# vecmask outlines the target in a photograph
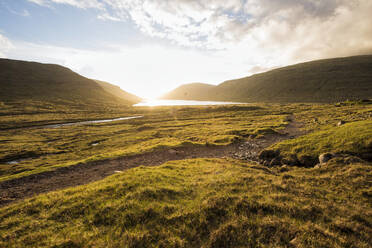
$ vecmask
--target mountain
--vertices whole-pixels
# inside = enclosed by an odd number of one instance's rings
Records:
[[[127,92],[123,90],[118,86],[102,81],[98,80],[93,80],[97,83],[107,92],[117,97],[131,102],[136,103],[140,102],[142,100],[141,98],[137,96]]]
[[[188,84],[182,85],[163,97],[163,98],[176,100],[177,99],[188,100],[201,99],[209,94],[209,91],[213,89],[215,86],[213,85],[201,83],[190,83],[192,84]]]
[[[199,100],[235,101],[246,102],[331,102],[341,101],[349,99],[367,99],[372,98],[372,55],[365,55],[350,57],[318,60],[280,68],[243,78],[223,82],[219,85],[206,88],[201,87],[202,91],[192,88],[193,84],[187,85],[183,85],[164,96],[163,99]]]
[[[5,102],[33,101],[59,103],[81,105],[104,105],[108,104],[123,105],[130,105],[136,102],[134,96],[123,91],[120,96],[120,90],[116,89],[113,95],[111,88],[115,88],[115,86],[109,86],[106,82],[104,87],[95,81],[84,77],[63,66],[52,64],[44,64],[40,63],[6,59],[0,59],[0,101]],[[127,93],[129,98],[124,97]]]

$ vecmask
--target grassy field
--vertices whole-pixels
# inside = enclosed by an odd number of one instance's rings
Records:
[[[4,115],[0,119],[0,127],[4,128],[0,133],[0,181],[31,174],[63,166],[67,166],[83,162],[152,151],[166,147],[171,147],[193,145],[224,145],[250,138],[259,138],[267,134],[278,132],[288,124],[289,116],[294,116],[296,120],[304,124],[303,128],[309,132],[327,129],[334,126],[341,119],[352,122],[371,119],[372,111],[372,105],[358,104],[328,105],[294,104],[287,105],[273,104],[260,104],[262,105],[199,107],[118,108],[111,107],[109,112],[102,109],[84,111],[73,108],[56,108],[50,113],[44,109],[36,113],[32,110],[22,112],[13,108],[7,111],[3,110]],[[8,129],[12,127],[17,127],[96,119],[102,119],[142,115],[144,118],[106,123],[55,128],[24,128]],[[14,165],[11,161],[18,161]],[[15,115],[15,110],[20,113]]]
[[[117,174],[96,183],[44,195],[1,209],[0,214],[0,247],[7,247],[255,247],[370,247],[372,213],[371,215],[371,184],[372,168],[370,164],[353,164],[346,166],[332,163],[320,169],[293,168],[284,172],[277,168],[268,168],[230,159],[195,159],[167,163],[158,167],[141,167]]]
[[[62,166],[66,166],[78,163],[152,151],[166,147],[171,147],[193,145],[226,145],[251,135],[259,136],[266,133],[281,130],[286,124],[285,119],[287,115],[279,112],[269,114],[269,109],[253,106],[240,106],[238,107],[197,107],[189,108],[183,107],[173,108],[142,108],[120,114],[125,116],[132,115],[143,115],[144,118],[99,124],[72,126],[57,128],[14,129],[0,131],[0,164],[0,180],[4,180],[22,176]],[[15,160],[20,162],[16,164],[10,164]],[[107,118],[108,115],[101,115],[101,118]],[[116,114],[111,116],[121,116]],[[18,116],[19,120],[22,116]]]
[[[318,168],[288,167],[268,167],[255,163],[228,158],[218,159],[200,159],[194,159],[168,162],[158,167],[137,167],[87,185],[41,195],[14,203],[0,209],[0,247],[347,247],[370,247],[372,228],[371,198],[372,194],[372,163],[360,159],[352,160],[334,159]],[[49,117],[30,111],[22,112],[18,115],[4,114],[0,121],[3,128],[0,132],[0,181],[24,176],[73,164],[159,150],[167,147],[225,145],[235,142],[265,139],[267,134],[284,133],[291,122],[302,123],[303,136],[283,141],[267,149],[278,150],[283,158],[307,156],[317,157],[321,152],[337,152],[360,157],[371,152],[372,108],[371,103],[345,102],[338,104],[269,104],[203,107],[170,107],[111,109],[111,112],[97,111],[86,111],[86,115],[79,116],[80,109],[54,109]],[[23,128],[19,127],[62,122],[63,120],[102,119],[123,116],[143,114],[143,118],[116,122],[56,128]],[[335,125],[341,120],[347,122],[340,126]],[[10,164],[14,160],[19,160],[18,164]]]

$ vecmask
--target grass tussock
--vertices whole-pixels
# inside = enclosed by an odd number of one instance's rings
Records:
[[[338,153],[356,156],[369,160],[372,158],[372,120],[366,120],[364,121],[359,121],[345,124],[345,125],[328,128],[324,130],[313,132],[295,139],[283,141],[270,147],[269,149],[277,151],[277,156],[281,158],[284,163],[303,164],[307,161],[313,161],[313,165],[319,162],[318,157],[320,154],[328,152]],[[301,160],[306,160],[305,162],[301,162]]]
[[[275,168],[270,169],[256,165],[250,165],[234,160],[212,159],[195,159],[167,163],[158,167],[141,167],[129,170],[95,183],[66,190],[50,193],[3,208],[0,212],[0,247],[7,247],[333,247],[369,247],[372,229],[372,216],[370,210],[372,168],[370,164],[352,164],[345,167],[334,163],[320,169],[293,168],[282,174]]]

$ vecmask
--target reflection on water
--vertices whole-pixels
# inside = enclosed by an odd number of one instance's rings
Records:
[[[152,100],[146,100],[137,104],[133,105],[136,106],[179,106],[198,105],[224,105],[239,104],[243,104],[245,103],[231,102],[211,101],[204,101],[184,100],[154,100],[150,99]]]

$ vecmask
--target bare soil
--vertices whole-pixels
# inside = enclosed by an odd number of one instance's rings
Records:
[[[115,173],[122,172],[128,169],[140,166],[156,166],[172,160],[180,160],[192,158],[216,158],[229,157],[253,161],[257,161],[257,156],[261,150],[273,144],[282,140],[296,137],[304,133],[300,130],[301,124],[294,121],[292,116],[289,124],[281,133],[275,134],[271,134],[259,139],[249,139],[245,141],[225,146],[191,146],[167,149],[136,155],[117,158],[109,160],[96,161],[88,163],[59,168],[53,171],[49,171],[6,181],[0,182],[0,207],[7,205],[16,201],[34,196],[39,194],[90,183],[104,178]]]

